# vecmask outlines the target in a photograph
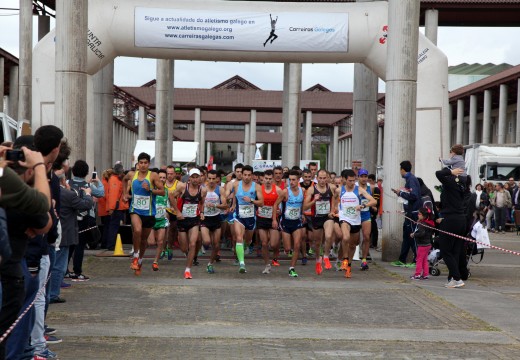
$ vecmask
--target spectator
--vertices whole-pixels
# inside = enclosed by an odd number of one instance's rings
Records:
[[[510,193],[504,189],[503,184],[499,182],[496,186],[495,196],[491,200],[491,204],[494,206],[496,231],[505,234],[505,226],[507,214],[512,205]]]
[[[494,220],[494,204],[493,206],[495,196],[495,192],[494,187],[492,183],[486,183],[485,185],[485,189],[488,196],[488,200],[489,202],[487,211],[486,216],[486,227],[488,231],[492,231],[493,232],[495,231]]]
[[[123,167],[120,163],[113,166],[113,172],[109,179],[106,196],[107,202],[106,206],[108,215],[110,215],[110,220],[108,225],[107,242],[107,249],[111,251],[115,249],[116,238],[120,224],[124,217],[124,212],[129,209],[129,204],[123,197],[123,185],[122,180],[125,175]]]
[[[113,169],[107,169],[102,173],[101,178],[102,184],[105,191],[105,196],[98,198],[98,215],[100,218],[103,226],[103,230],[100,245],[100,249],[107,249],[107,245],[108,225],[110,221],[110,216],[107,211],[106,202],[107,204],[108,182],[110,177],[113,173]]]

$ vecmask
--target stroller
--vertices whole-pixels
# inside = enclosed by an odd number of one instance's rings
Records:
[[[438,276],[442,273],[441,272],[438,266],[442,263],[442,259],[438,243],[439,237],[435,236],[432,241],[432,247],[428,255],[429,269],[429,271],[430,275],[434,276]]]

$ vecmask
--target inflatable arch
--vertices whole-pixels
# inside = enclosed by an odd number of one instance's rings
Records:
[[[118,56],[191,60],[290,63],[363,63],[382,79],[386,79],[388,5],[386,1],[354,3],[303,3],[249,2],[214,0],[195,1],[189,0],[88,0],[88,48],[87,71],[91,76]],[[431,179],[431,165],[435,164],[439,155],[446,155],[449,138],[447,57],[420,32],[419,37],[416,137],[416,161],[415,174]],[[33,61],[33,127],[54,123],[55,43],[54,29],[35,46]]]

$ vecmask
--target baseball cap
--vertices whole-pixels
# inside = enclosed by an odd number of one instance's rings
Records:
[[[192,168],[189,172],[189,175],[190,177],[195,174],[200,176],[201,175],[200,170],[196,168]]]
[[[368,175],[368,171],[365,169],[362,168],[358,170],[358,176],[367,175]]]
[[[176,173],[181,173],[182,171],[183,170],[179,167],[175,167],[174,170]]]

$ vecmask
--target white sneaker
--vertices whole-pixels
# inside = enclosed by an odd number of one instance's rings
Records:
[[[269,274],[271,270],[271,264],[267,264],[265,267],[265,268],[262,272],[262,274]]]
[[[459,288],[465,286],[464,282],[461,280],[455,281],[457,280],[452,279],[446,284],[445,285],[446,288]]]

